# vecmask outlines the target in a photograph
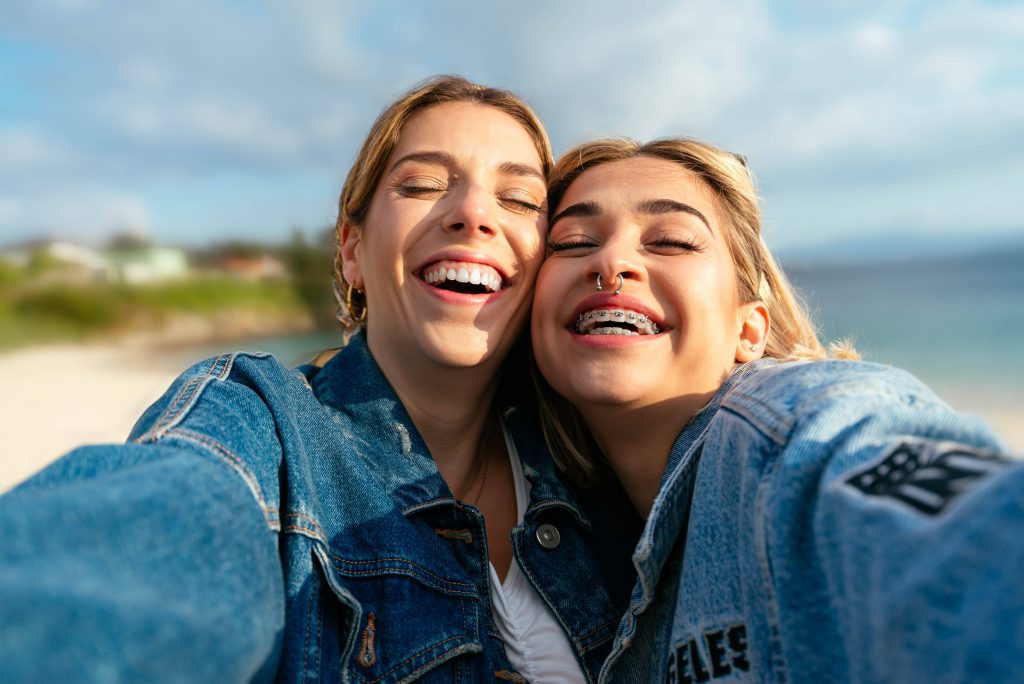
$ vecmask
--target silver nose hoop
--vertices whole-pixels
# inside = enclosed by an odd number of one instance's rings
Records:
[[[621,291],[623,287],[624,283],[624,278],[622,272],[616,274],[617,282],[618,280],[617,286],[613,293],[614,295],[618,295]],[[601,274],[597,272],[596,277],[596,291],[603,291],[603,287],[601,279]]]

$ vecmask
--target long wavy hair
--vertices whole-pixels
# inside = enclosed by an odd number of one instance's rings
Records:
[[[472,103],[493,107],[507,114],[520,123],[534,141],[546,177],[553,165],[553,157],[549,140],[541,122],[530,106],[516,94],[506,90],[484,86],[458,76],[439,75],[422,82],[398,97],[378,116],[360,149],[341,190],[335,234],[337,244],[334,263],[334,290],[338,305],[338,319],[349,333],[360,326],[366,310],[365,294],[352,288],[343,275],[340,244],[342,226],[347,223],[358,228],[363,225],[377,187],[386,170],[388,160],[398,143],[403,127],[416,114],[433,106],[448,103]]]
[[[826,349],[819,340],[811,317],[762,238],[760,209],[755,184],[743,158],[709,144],[686,138],[666,138],[643,143],[623,138],[611,138],[584,143],[566,153],[556,162],[548,183],[549,211],[554,214],[567,190],[581,174],[600,165],[640,157],[650,157],[672,162],[697,175],[711,190],[723,215],[728,246],[735,267],[740,300],[746,302],[761,300],[768,308],[770,324],[764,355],[782,361],[808,360],[829,358],[858,359],[857,351],[846,340],[833,343]],[[541,421],[545,436],[560,468],[581,485],[593,484],[605,468],[605,463],[582,418],[572,405],[553,391],[533,364],[534,378],[538,389]]]

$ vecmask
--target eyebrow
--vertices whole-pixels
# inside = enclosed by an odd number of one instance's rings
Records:
[[[640,213],[648,215],[659,215],[679,212],[693,215],[703,222],[710,232],[714,232],[704,214],[690,205],[670,199],[650,199],[640,202],[637,208]],[[590,217],[601,216],[602,210],[596,201],[586,201],[571,205],[554,216],[549,223],[549,230],[561,219],[567,217]]]
[[[559,212],[549,221],[549,231],[561,218],[572,217],[591,217],[598,216],[602,213],[600,207],[595,201],[587,201],[574,204]]]
[[[537,168],[524,164],[512,162],[504,162],[499,166],[499,170],[506,174],[518,176],[534,177],[544,182],[545,180],[544,174]]]
[[[406,163],[415,162],[427,163],[441,165],[451,165],[454,161],[452,156],[446,152],[438,151],[424,151],[420,152],[414,152],[401,157],[392,164],[390,171],[393,171],[401,165]]]
[[[393,171],[401,165],[406,163],[415,162],[448,166],[454,166],[456,160],[449,153],[441,151],[422,151],[408,154],[395,161],[389,171]],[[503,162],[498,167],[500,172],[510,175],[536,178],[543,182],[545,181],[544,174],[538,169],[529,165],[515,162]]]
[[[667,199],[651,199],[641,202],[638,206],[639,213],[650,215],[657,215],[675,213],[686,213],[694,216],[704,223],[708,230],[714,233],[709,222],[702,212],[690,205],[675,200]]]

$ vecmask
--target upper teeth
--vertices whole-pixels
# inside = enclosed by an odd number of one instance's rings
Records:
[[[660,328],[645,315],[631,311],[619,310],[593,310],[581,314],[577,320],[575,326],[577,333],[584,334],[627,335],[649,335],[661,333]],[[616,323],[627,324],[636,329],[617,326],[597,327],[602,323]]]
[[[495,269],[488,266],[477,264],[468,264],[466,265],[439,265],[432,270],[423,273],[423,279],[430,284],[436,284],[448,281],[454,281],[482,286],[491,291],[498,291],[502,285],[502,279]]]

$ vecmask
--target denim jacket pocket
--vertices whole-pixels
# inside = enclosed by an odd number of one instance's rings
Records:
[[[386,684],[415,680],[425,682],[451,682],[460,668],[455,658],[483,651],[480,634],[483,617],[477,587],[447,579],[407,558],[345,559],[327,547],[319,546],[316,553],[326,583],[341,604],[337,610],[324,610],[323,639],[337,639],[341,681]],[[332,678],[332,673],[322,672],[325,681]],[[334,646],[325,644],[325,651]]]

